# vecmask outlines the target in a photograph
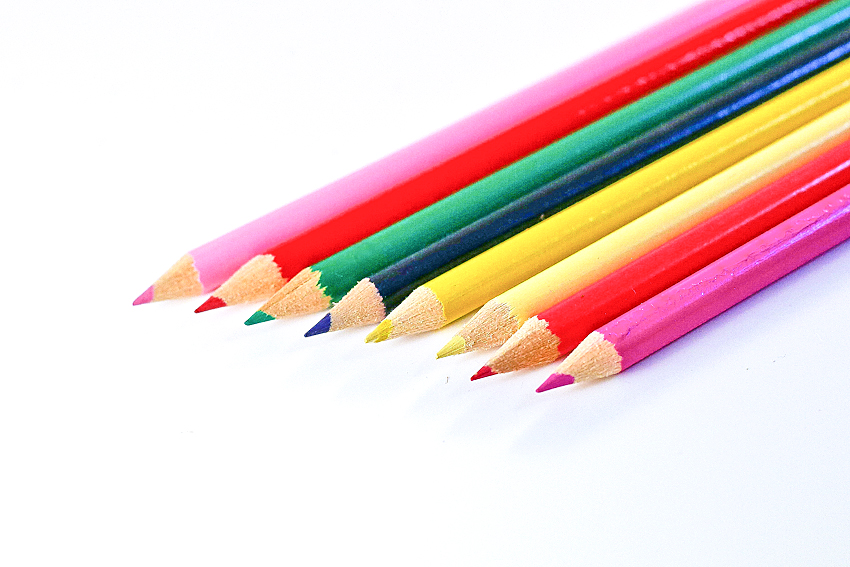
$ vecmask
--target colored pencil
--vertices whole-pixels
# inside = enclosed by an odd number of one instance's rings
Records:
[[[515,163],[416,213],[338,253],[299,272],[264,305],[247,323],[252,324],[291,314],[316,311],[329,307],[332,301],[341,299],[359,280],[421,249],[569,172],[614,147],[638,136],[644,131],[670,119],[724,87],[788,57],[803,44],[810,44],[845,27],[850,16],[850,2],[843,0],[841,5],[830,4],[645,97],[607,116]]]
[[[612,376],[626,369],[850,237],[850,186],[845,186],[802,212],[762,234],[687,278],[591,333],[536,391],[540,392],[573,383]]]
[[[431,163],[404,187],[405,195],[392,205],[399,210],[390,218],[368,212],[368,219],[357,218],[346,224],[338,218],[306,235],[289,236],[243,264],[196,312],[200,312],[232,304],[267,299],[300,270],[348,246],[436,200],[423,200],[430,194],[445,196],[564,136],[599,117],[714,59],[785,21],[792,13],[800,15],[804,4],[812,4],[811,0],[763,0],[730,13],[701,27],[694,22],[690,31],[671,39],[670,43],[637,59],[623,59],[621,66],[613,67],[608,75],[599,75],[596,83],[584,79],[570,91],[536,114],[518,116],[508,130],[477,137],[473,141],[477,147],[464,149],[464,154],[436,167]],[[421,195],[415,201],[409,194]],[[524,98],[520,103],[529,104]]]
[[[438,357],[500,346],[528,319],[684,232],[832,147],[850,136],[850,104],[845,104],[750,156],[697,186],[662,205],[487,302],[482,308],[439,353]]]
[[[436,329],[462,316],[495,297],[719,172],[850,99],[850,61],[844,61],[634,173],[420,286],[406,299],[367,337],[367,341],[375,342],[407,334]]]
[[[471,257],[577,200],[585,188],[616,180],[656,156],[671,150],[752,107],[850,54],[850,28],[780,65],[764,70],[726,92],[719,93],[694,109],[585,165],[557,182],[549,184],[414,254],[358,282],[305,336],[311,336],[352,326],[377,323],[417,285],[435,277]]]
[[[550,308],[526,320],[499,350],[472,378],[476,379],[551,363],[568,354],[593,330],[619,316],[825,197],[850,183],[850,141],[846,141],[718,214]]]

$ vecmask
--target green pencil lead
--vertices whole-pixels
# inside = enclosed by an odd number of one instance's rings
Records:
[[[262,311],[256,311],[249,319],[244,322],[245,325],[253,325],[259,323],[275,320],[274,317]]]

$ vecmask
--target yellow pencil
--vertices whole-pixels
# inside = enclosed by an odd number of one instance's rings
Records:
[[[437,329],[479,307],[489,300],[737,162],[850,99],[850,61],[845,61],[793,88],[557,214],[420,286],[367,337],[367,342],[376,342],[408,334]]]
[[[481,309],[440,352],[437,356],[447,356],[468,351],[501,346],[528,319],[583,289],[748,196],[820,154],[850,138],[850,102],[841,106],[750,156],[740,162],[602,238],[489,301]]]

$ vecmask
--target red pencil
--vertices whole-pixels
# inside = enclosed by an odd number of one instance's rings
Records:
[[[850,238],[850,184],[838,190],[801,212],[748,242],[685,279],[596,330],[586,337],[556,370],[536,391],[541,392],[568,384],[612,376],[631,366],[833,247]]]
[[[322,224],[283,239],[240,267],[196,312],[204,311],[232,304],[267,299],[299,271],[349,246],[430,204],[506,166],[669,83],[805,13],[824,2],[820,0],[758,0],[702,25],[695,25],[700,17],[696,14],[690,23],[679,22],[679,26],[692,28],[687,32],[673,38],[663,47],[647,53],[637,60],[624,61],[592,84],[568,93],[555,104],[435,167],[401,183],[385,194],[351,209]]]
[[[624,313],[832,193],[850,182],[850,141],[846,141],[722,212],[527,321],[521,327],[478,372],[473,379],[549,363],[568,354],[593,330]]]

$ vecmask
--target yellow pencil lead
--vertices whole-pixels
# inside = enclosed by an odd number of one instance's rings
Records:
[[[456,335],[435,355],[438,359],[449,356],[460,354],[467,352],[465,340],[460,335]]]
[[[365,338],[366,342],[381,342],[390,338],[390,335],[393,329],[392,321],[389,319],[385,319]]]

